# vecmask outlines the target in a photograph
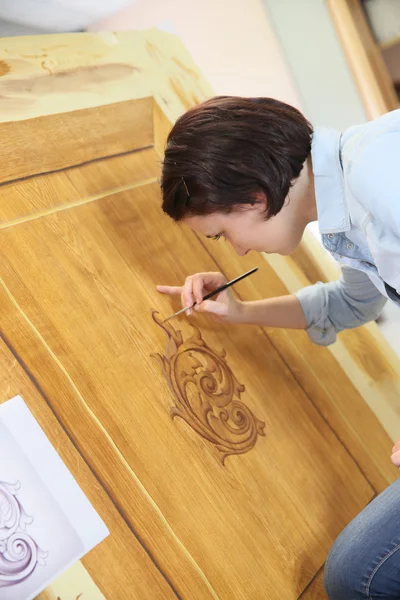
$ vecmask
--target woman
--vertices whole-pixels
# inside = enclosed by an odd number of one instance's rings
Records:
[[[338,281],[310,286],[293,295],[253,302],[238,302],[227,289],[213,300],[201,302],[203,296],[226,281],[222,273],[199,273],[189,276],[183,286],[157,286],[160,293],[179,294],[188,314],[195,310],[211,313],[226,322],[256,324],[264,326],[305,329],[312,340],[321,345],[332,344],[341,330],[359,326],[378,317],[387,299],[400,306],[400,184],[398,180],[400,165],[400,110],[394,111],[366,124],[353,127],[342,133],[326,128],[313,128],[298,110],[284,103],[267,98],[216,97],[187,112],[175,124],[168,138],[162,172],[163,210],[176,221],[181,221],[198,233],[217,240],[223,236],[241,256],[253,250],[288,255],[298,247],[307,224],[317,220],[325,247],[342,266],[342,277]],[[331,550],[325,569],[325,586],[331,600],[350,600],[378,598],[400,599],[400,479],[370,504],[341,534]],[[393,449],[392,461],[400,467],[400,441]]]

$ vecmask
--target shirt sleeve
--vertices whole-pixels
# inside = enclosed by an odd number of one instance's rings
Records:
[[[320,283],[304,288],[295,294],[300,302],[307,321],[307,332],[311,340],[315,343],[326,346],[336,341],[337,334],[341,331],[357,327],[376,319],[381,312],[387,299],[383,296],[365,273],[343,265],[341,279],[327,283]]]
[[[347,179],[349,189],[353,195],[369,214],[369,218],[364,225],[364,229],[368,242],[368,246],[380,276],[399,293],[400,287],[400,197],[399,172],[400,164],[400,110],[396,110],[381,118],[386,125],[366,142],[362,146],[354,158]]]

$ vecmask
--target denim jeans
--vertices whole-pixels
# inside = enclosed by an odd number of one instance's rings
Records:
[[[400,600],[400,479],[391,485],[368,505],[343,531],[335,542],[329,554],[325,567],[324,584],[330,600],[373,600],[377,599]]]

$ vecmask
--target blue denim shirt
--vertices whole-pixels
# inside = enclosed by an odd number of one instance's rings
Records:
[[[313,341],[322,345],[328,345],[336,340],[336,334],[344,329],[356,327],[377,318],[388,298],[400,306],[400,110],[396,110],[365,124],[349,128],[343,133],[328,128],[316,128],[312,142],[312,159],[318,215],[318,222],[323,245],[342,266],[342,279],[327,284],[319,283],[305,288],[296,294],[302,306],[308,325],[308,334]]]

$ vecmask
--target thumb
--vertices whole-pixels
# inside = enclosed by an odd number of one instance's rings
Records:
[[[398,450],[392,454],[391,459],[392,463],[397,467],[400,468],[400,451]]]
[[[226,316],[228,312],[228,306],[222,303],[214,301],[210,301],[206,300],[197,305],[196,304],[196,309],[200,312],[205,312],[213,314],[220,316]]]

